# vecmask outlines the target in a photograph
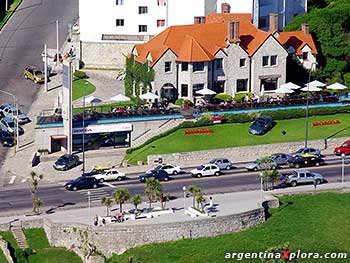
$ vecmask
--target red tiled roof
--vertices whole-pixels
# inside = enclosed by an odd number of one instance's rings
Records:
[[[311,48],[311,53],[313,54],[317,54],[317,49],[314,42],[312,37],[311,34],[305,35],[303,31],[294,31],[290,32],[280,32],[279,35],[278,39],[280,43],[288,49],[288,48],[292,46],[295,50],[297,55],[301,55],[302,54],[302,50],[306,44],[307,45]]]

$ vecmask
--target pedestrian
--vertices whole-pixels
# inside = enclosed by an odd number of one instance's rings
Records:
[[[74,57],[75,55],[75,49],[73,45],[71,45],[69,52],[70,57]]]
[[[106,225],[106,221],[104,217],[102,220],[102,224],[105,225]]]
[[[97,226],[98,224],[98,216],[96,215],[94,219],[94,225]]]
[[[313,184],[315,190],[317,188],[317,184],[318,184],[316,179],[314,177]]]
[[[209,199],[209,204],[208,208],[211,208],[209,209],[213,208],[214,205],[213,202],[212,196],[210,196]]]

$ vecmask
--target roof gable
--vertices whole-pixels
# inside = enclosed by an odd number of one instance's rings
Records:
[[[290,32],[281,32],[278,38],[278,40],[281,44],[287,48],[292,47],[293,47],[296,52],[297,56],[302,54],[302,50],[305,45],[307,45],[310,47],[312,55],[313,54],[318,54],[317,49],[311,34],[305,35],[303,31],[294,31]]]

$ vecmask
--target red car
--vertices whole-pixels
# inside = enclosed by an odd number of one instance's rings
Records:
[[[335,154],[339,156],[340,155],[344,155],[342,154],[349,155],[350,155],[350,140],[345,141],[341,146],[335,148],[334,153]]]

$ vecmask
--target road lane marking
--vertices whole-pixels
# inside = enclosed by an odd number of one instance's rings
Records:
[[[10,180],[9,183],[10,184],[14,184],[16,177],[17,176],[13,175]]]
[[[116,188],[116,186],[106,182],[103,182],[103,186],[104,185],[108,186],[112,188]]]

